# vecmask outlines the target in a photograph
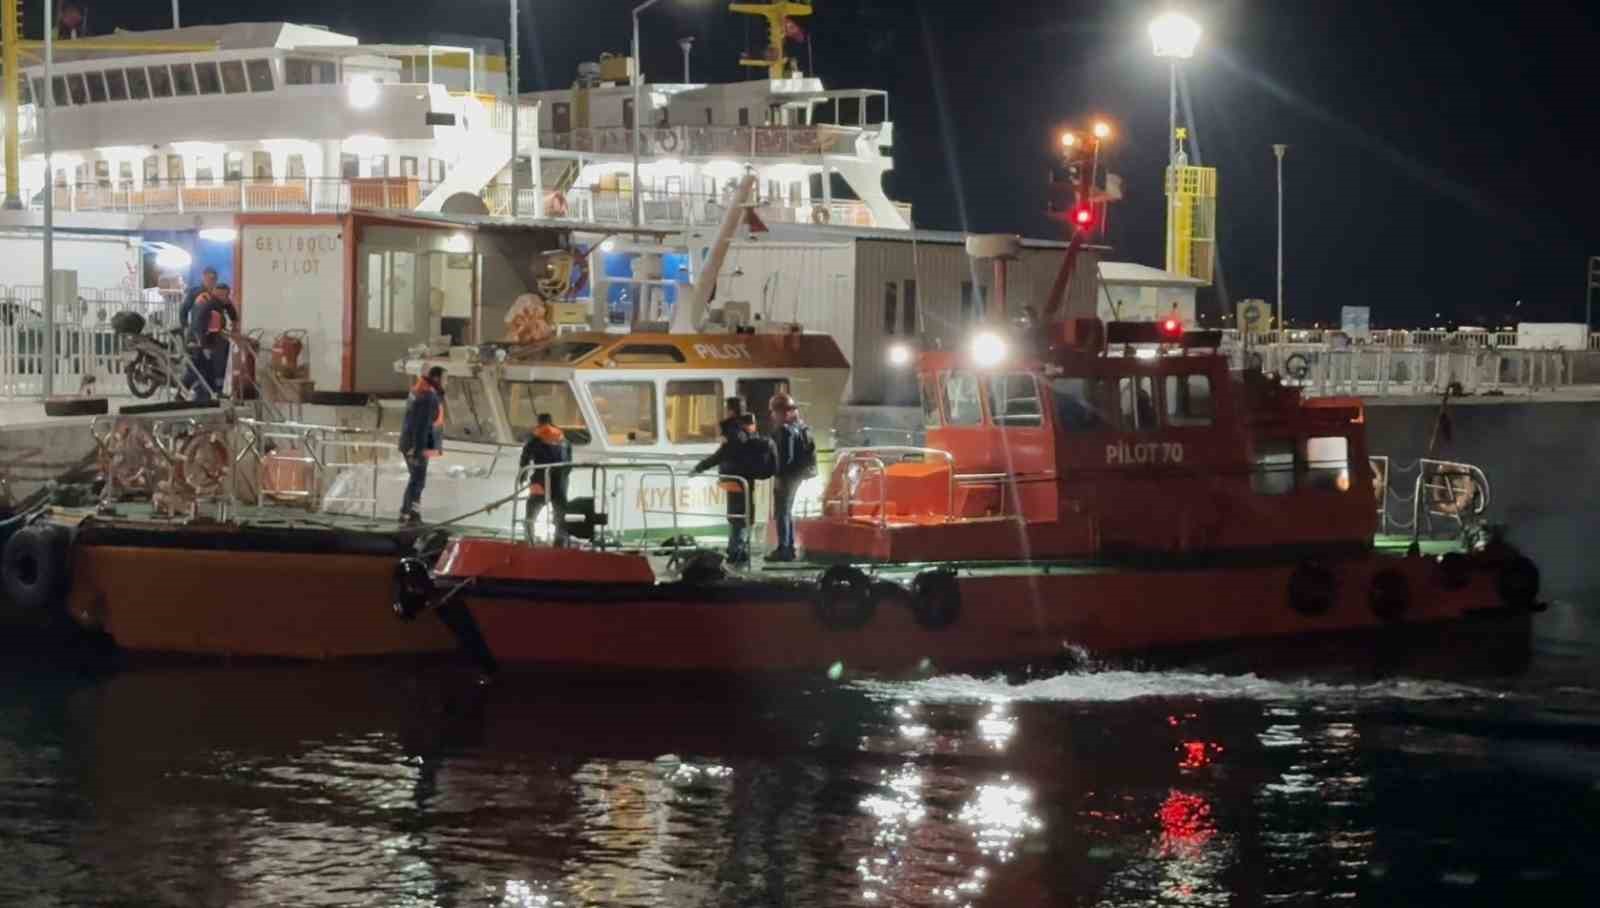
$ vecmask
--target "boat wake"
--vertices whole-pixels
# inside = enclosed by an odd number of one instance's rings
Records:
[[[1513,695],[1446,681],[1397,678],[1360,683],[1338,683],[1309,680],[1273,680],[1249,674],[1235,676],[1176,671],[1152,672],[1108,670],[1069,673],[1013,684],[1002,677],[984,678],[954,674],[909,682],[859,680],[854,686],[875,699],[946,703],[1041,702],[1116,703],[1148,699],[1243,700],[1266,702],[1356,702],[1397,701],[1410,702],[1503,699]]]

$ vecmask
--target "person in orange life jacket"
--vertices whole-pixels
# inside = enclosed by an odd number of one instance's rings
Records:
[[[530,477],[530,495],[526,507],[526,517],[530,542],[537,515],[547,503],[551,505],[555,545],[564,546],[568,540],[565,517],[570,466],[561,466],[545,470],[534,470]],[[540,413],[537,418],[537,426],[524,446],[520,460],[520,468],[526,470],[529,465],[570,464],[572,459],[572,448],[563,431],[553,423],[551,413]]]
[[[198,344],[189,341],[189,325],[193,311],[200,297],[209,293],[217,286],[218,276],[214,268],[207,267],[202,273],[201,283],[189,289],[178,311],[178,328],[182,333],[190,361],[182,381],[182,387],[191,392],[199,380],[200,372],[196,371],[202,359]]]
[[[402,499],[400,517],[401,523],[420,523],[421,517],[418,508],[426,481],[428,460],[442,454],[442,442],[445,423],[445,369],[435,366],[416,382],[408,397],[399,439],[399,448],[408,465],[410,477]]]
[[[200,355],[196,364],[200,369],[204,383],[197,382],[194,388],[194,399],[199,402],[207,401],[213,393],[219,394],[226,376],[229,353],[229,342],[224,330],[224,319],[235,332],[239,326],[239,314],[231,299],[231,288],[226,283],[218,283],[209,291],[199,294],[190,315],[188,326],[191,349],[198,347]]]
[[[797,556],[792,510],[795,496],[804,480],[816,475],[815,445],[808,427],[800,417],[798,406],[788,393],[778,393],[771,399],[770,410],[773,424],[772,439],[776,449],[776,468],[773,487],[773,507],[778,537],[778,547],[766,560],[778,562],[794,561]]]
[[[716,451],[698,463],[692,470],[692,474],[699,474],[715,467],[720,475],[754,480],[745,468],[747,458],[742,456],[743,449],[750,436],[756,434],[753,415],[747,413],[744,400],[740,397],[730,397],[725,400],[725,417],[720,425],[723,440]],[[749,550],[746,532],[749,519],[747,495],[748,485],[726,479],[723,483],[729,524],[728,561],[734,564],[748,564]]]

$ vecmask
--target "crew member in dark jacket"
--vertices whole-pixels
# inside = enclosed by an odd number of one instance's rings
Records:
[[[794,561],[797,556],[792,510],[795,496],[804,480],[816,474],[815,448],[809,428],[801,418],[797,404],[788,393],[778,393],[771,399],[770,408],[773,425],[772,437],[776,448],[776,472],[773,485],[773,508],[778,538],[777,548],[766,560],[778,562]]]
[[[564,509],[568,500],[568,483],[571,466],[561,466],[545,470],[534,470],[530,477],[530,495],[526,507],[527,534],[531,543],[537,516],[547,502],[551,506],[554,529],[554,541],[557,546],[565,546],[568,540]],[[526,470],[530,465],[571,464],[572,448],[562,429],[554,424],[550,413],[540,413],[537,418],[537,425],[524,447],[520,459],[520,468]]]
[[[442,440],[445,422],[444,395],[445,369],[435,366],[416,382],[408,397],[399,440],[399,448],[408,465],[410,477],[401,504],[400,517],[401,523],[420,523],[421,517],[418,508],[426,481],[428,461],[442,453]]]
[[[750,432],[755,432],[753,416],[745,412],[745,401],[739,397],[730,397],[725,400],[725,417],[720,426],[723,440],[717,450],[697,464],[691,472],[699,474],[715,467],[720,476],[750,478],[744,468],[741,448],[747,439],[747,425]],[[747,494],[748,486],[733,479],[724,479],[721,484],[725,495],[729,528],[727,556],[729,562],[736,565],[748,564],[750,558],[747,536],[749,517]]]

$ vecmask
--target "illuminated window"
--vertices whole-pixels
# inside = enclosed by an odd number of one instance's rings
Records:
[[[720,437],[720,423],[723,404],[721,382],[713,380],[667,381],[665,397],[668,441],[675,444],[691,444],[717,442]]]
[[[531,382],[508,382],[507,416],[518,441],[525,442],[531,435],[539,414],[550,413],[553,423],[569,434],[568,440],[575,445],[588,443],[587,427],[571,385],[564,381],[535,381]]]
[[[273,176],[272,155],[267,151],[254,151],[252,155],[251,177],[255,180],[271,180]]]
[[[1121,427],[1123,431],[1154,431],[1157,427],[1153,379],[1149,376],[1122,377],[1118,381],[1118,396],[1121,419]]]
[[[1306,467],[1303,483],[1303,488],[1325,491],[1348,491],[1350,484],[1348,441],[1344,436],[1330,437],[1315,437],[1306,439],[1304,453]]]
[[[649,382],[598,382],[589,386],[597,416],[610,444],[618,446],[654,444],[658,437],[655,404],[655,386]]]
[[[1165,382],[1165,403],[1168,426],[1179,427],[1211,426],[1214,414],[1209,376],[1194,374],[1184,375],[1167,375]]]
[[[1013,373],[993,376],[989,382],[989,400],[991,416],[995,425],[1015,427],[1042,427],[1042,409],[1036,382],[1030,373]]]
[[[976,377],[969,373],[954,372],[946,375],[944,381],[944,393],[949,426],[978,425],[982,420],[981,404],[979,398],[979,383]]]
[[[167,156],[167,180],[170,182],[180,184],[184,182],[185,178],[184,162],[182,156],[174,154]]]
[[[228,181],[240,181],[243,177],[243,154],[239,152],[229,152],[225,154],[224,165],[224,178]]]

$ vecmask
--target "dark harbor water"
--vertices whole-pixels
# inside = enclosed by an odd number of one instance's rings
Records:
[[[761,690],[518,679],[480,694],[456,673],[286,667],[144,669],[94,681],[17,667],[0,674],[0,906],[322,905],[427,906],[967,905],[1591,904],[1600,879],[1600,666],[1600,608],[1563,602],[1539,618],[1530,664],[1509,677],[1420,670],[1379,678],[1313,672],[1273,678],[1188,671],[1084,671],[1019,684],[957,676],[912,683],[817,682],[808,689]]]

